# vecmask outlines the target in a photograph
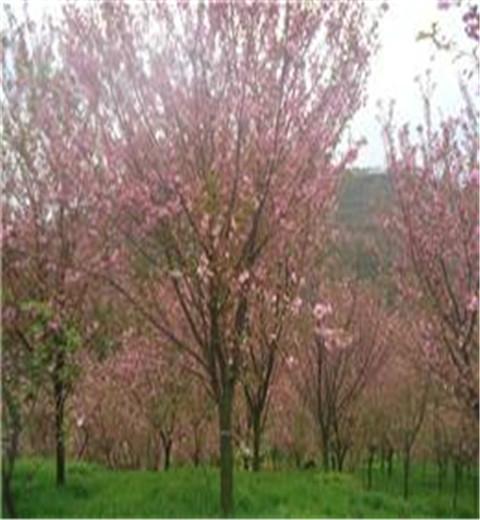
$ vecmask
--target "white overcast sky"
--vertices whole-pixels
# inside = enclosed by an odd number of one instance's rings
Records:
[[[465,35],[461,18],[464,8],[460,11],[456,9],[443,11],[437,8],[437,0],[389,0],[389,7],[380,29],[380,38],[381,48],[372,63],[372,71],[368,86],[368,105],[358,113],[352,125],[352,133],[354,137],[364,135],[369,143],[362,150],[358,159],[358,166],[376,166],[383,167],[385,161],[380,131],[376,118],[378,112],[377,101],[381,99],[385,106],[391,98],[395,100],[396,121],[400,123],[409,122],[413,127],[422,121],[422,103],[418,84],[414,81],[416,76],[424,77],[427,69],[431,69],[431,76],[436,86],[433,103],[438,112],[447,115],[456,113],[461,105],[458,81],[460,69],[466,64],[460,60],[454,63],[452,54],[435,51],[431,41],[415,41],[419,31],[428,31],[431,27],[432,22],[438,21],[441,30],[448,38],[453,37],[457,42],[471,45]],[[380,0],[366,0],[368,4],[375,4]],[[475,79],[478,83],[478,73]]]
[[[418,85],[414,77],[423,75],[430,68],[432,78],[437,85],[433,103],[444,115],[455,113],[461,104],[458,83],[460,65],[453,63],[451,54],[435,52],[432,43],[427,41],[416,42],[416,37],[419,31],[428,30],[434,21],[438,21],[443,32],[459,41],[469,43],[464,35],[460,12],[457,9],[442,11],[437,8],[437,0],[388,0],[389,7],[380,26],[380,50],[370,66],[372,70],[368,85],[368,104],[357,115],[351,126],[351,137],[356,138],[363,136],[367,139],[367,145],[363,147],[357,162],[358,166],[384,167],[384,154],[379,125],[376,118],[378,113],[377,102],[381,99],[386,106],[391,98],[396,102],[396,119],[398,123],[408,122],[414,126],[422,121],[422,104]],[[32,15],[38,16],[47,11],[51,12],[58,10],[61,4],[61,0],[30,0],[29,5]],[[365,0],[369,7],[376,8],[382,0]],[[19,10],[24,2],[18,0],[12,2]]]

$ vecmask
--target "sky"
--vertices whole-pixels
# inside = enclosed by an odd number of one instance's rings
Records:
[[[428,41],[415,41],[419,31],[429,30],[433,21],[438,21],[443,33],[460,41],[469,42],[463,33],[463,24],[458,10],[438,10],[437,0],[388,0],[389,7],[383,18],[379,35],[381,48],[371,63],[371,73],[367,87],[368,103],[355,117],[350,127],[350,137],[354,139],[365,137],[368,142],[361,150],[356,163],[357,167],[370,167],[383,169],[385,164],[384,150],[377,116],[379,112],[377,103],[380,99],[386,107],[391,99],[395,100],[395,120],[399,125],[407,121],[414,127],[422,121],[422,101],[416,77],[423,77],[429,68],[432,80],[437,84],[433,101],[436,111],[445,115],[454,114],[462,104],[458,84],[458,80],[461,64],[453,63],[452,54],[435,52],[433,44]],[[32,16],[38,16],[47,11],[59,11],[60,0],[30,0],[29,5]],[[374,9],[385,0],[365,0],[368,6]],[[20,10],[24,1],[13,0],[14,5]]]
[[[456,113],[461,105],[461,99],[458,82],[459,73],[463,65],[458,60],[454,63],[452,54],[436,51],[431,41],[415,41],[419,31],[429,31],[433,22],[438,21],[440,29],[447,36],[468,44],[461,19],[462,10],[450,10],[442,11],[437,8],[437,0],[390,0],[388,9],[380,27],[380,38],[381,48],[371,64],[372,69],[367,89],[368,97],[367,106],[358,113],[352,125],[352,137],[366,136],[368,143],[361,151],[356,164],[361,167],[384,167],[385,161],[383,145],[380,130],[376,117],[379,112],[377,103],[380,99],[386,107],[391,99],[395,100],[395,120],[399,125],[408,122],[415,128],[422,120],[423,109],[419,86],[415,80],[417,76],[424,78],[427,70],[431,69],[431,77],[436,86],[432,102],[437,114],[450,115]],[[381,0],[366,0],[368,4],[375,5]]]

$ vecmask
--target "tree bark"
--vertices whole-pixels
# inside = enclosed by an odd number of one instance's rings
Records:
[[[171,455],[172,441],[171,439],[167,439],[164,443],[164,471],[166,471],[170,468],[171,462]]]
[[[330,460],[329,445],[328,441],[324,441],[323,444],[323,454],[322,452],[323,458],[323,465],[324,471],[328,472],[330,468]]]
[[[232,517],[234,512],[233,495],[233,454],[232,433],[231,429],[232,423],[233,389],[233,382],[226,382],[224,386],[219,405],[220,446],[220,501],[222,516],[225,518]]]
[[[56,445],[56,480],[57,486],[63,486],[65,483],[65,460],[66,462],[65,445],[64,416],[65,402],[65,385],[63,379],[63,373],[65,365],[64,353],[60,345],[56,354],[56,360],[53,375],[54,396],[55,404],[55,423]]]
[[[10,476],[6,475],[4,471],[2,471],[2,516],[8,518],[15,518],[16,516],[15,506],[10,484],[11,482]]]
[[[15,402],[9,390],[4,387],[2,397],[5,408],[3,411],[3,430],[2,435],[3,439],[2,452],[2,516],[12,518],[16,517],[16,511],[14,498],[11,487],[11,482],[18,453],[19,441],[21,430],[20,408]]]
[[[454,511],[455,511],[457,507],[457,503],[458,491],[460,480],[460,475],[461,467],[459,462],[455,460],[454,465],[454,482],[453,503],[453,507]]]
[[[199,432],[197,427],[195,425],[194,430],[194,442],[193,461],[194,467],[198,467],[200,463],[201,446]]]
[[[404,455],[404,482],[403,491],[404,499],[408,499],[409,491],[409,484],[410,462],[410,452],[406,451]]]
[[[260,469],[261,464],[260,455],[261,431],[261,421],[260,414],[254,413],[252,426],[253,432],[253,447],[252,454],[253,452],[252,469],[253,471],[258,472]]]
[[[367,489],[371,491],[372,485],[372,471],[375,453],[375,451],[371,446],[369,449],[368,465],[367,476]]]
[[[444,471],[443,464],[441,461],[437,461],[437,469],[438,467],[437,480],[438,492],[440,492],[442,491],[443,483],[443,479]]]
[[[342,449],[341,449],[338,455],[337,465],[339,473],[340,472],[342,472],[344,467],[344,462],[346,457],[347,451],[348,453],[348,448],[344,448]]]
[[[392,477],[393,473],[393,457],[394,453],[392,449],[390,449],[388,453],[388,459],[387,471],[389,479]]]

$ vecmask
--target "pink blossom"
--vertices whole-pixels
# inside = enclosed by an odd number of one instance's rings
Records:
[[[318,302],[315,306],[313,312],[315,319],[320,322],[321,321],[332,313],[332,308],[330,304],[328,303],[324,303]]]
[[[248,272],[248,271],[244,270],[239,276],[238,280],[240,284],[241,285],[242,285],[247,282],[250,276]]]
[[[467,304],[467,311],[471,312],[475,312],[478,308],[478,294],[473,294],[470,298]]]
[[[301,308],[303,301],[300,297],[297,296],[293,301],[291,305],[292,310],[294,314],[298,314]]]

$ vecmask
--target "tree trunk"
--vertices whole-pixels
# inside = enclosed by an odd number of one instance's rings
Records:
[[[200,463],[200,455],[201,449],[199,432],[196,426],[194,428],[194,442],[193,461],[194,467],[198,467]]]
[[[300,469],[302,464],[301,454],[297,451],[294,452],[295,465],[297,469]]]
[[[410,461],[410,452],[411,451],[407,450],[404,455],[404,487],[403,491],[404,499],[408,499],[409,491],[409,483]]]
[[[438,493],[442,491],[443,483],[443,479],[444,471],[443,464],[440,460],[438,461],[437,462],[437,466],[438,470],[437,477]]]
[[[372,472],[373,464],[374,460],[375,450],[371,448],[369,448],[368,466],[367,477],[367,489],[371,491],[372,485]]]
[[[164,471],[166,471],[170,468],[171,462],[171,455],[172,441],[171,439],[167,439],[164,443]]]
[[[11,482],[18,453],[19,439],[21,431],[20,408],[12,397],[10,391],[4,387],[2,397],[5,408],[3,411],[2,452],[2,459],[1,463],[2,477],[2,516],[12,518],[16,517],[16,511],[14,498],[11,487]]]
[[[460,480],[460,471],[461,469],[459,461],[455,461],[454,464],[454,484],[453,503],[453,507],[454,511],[455,511],[457,507],[457,503],[458,491]]]
[[[337,461],[338,467],[338,471],[341,472],[343,471],[344,463],[346,455],[348,450],[347,448],[342,448],[344,449],[341,449],[339,454],[338,457],[338,463]]]
[[[388,455],[388,462],[387,471],[389,479],[392,477],[393,473],[393,454],[394,454],[393,450],[389,450]]]
[[[336,469],[336,460],[334,455],[332,454],[330,457],[330,469],[333,471],[337,470]]]
[[[260,453],[261,431],[261,424],[260,415],[255,412],[253,418],[253,422],[252,426],[253,430],[253,449],[252,451],[253,455],[252,466],[252,470],[256,472],[259,471],[261,463],[260,458]]]
[[[232,517],[234,512],[233,495],[233,450],[231,424],[232,420],[233,390],[233,383],[227,382],[224,387],[219,406],[220,445],[220,497],[221,513],[224,518]]]
[[[77,459],[81,460],[83,456],[86,451],[89,439],[89,433],[87,429],[85,429],[84,432],[84,438],[79,450],[77,454]]]
[[[198,447],[196,446],[195,445],[193,456],[193,461],[194,467],[198,467],[200,463],[200,451]]]
[[[328,442],[324,442],[323,445],[323,454],[322,452],[323,460],[323,467],[326,472],[328,472],[330,468],[330,459],[329,446]]]
[[[63,373],[65,364],[64,353],[60,345],[56,354],[56,359],[55,368],[53,374],[54,395],[55,405],[55,423],[56,445],[56,480],[57,486],[63,486],[65,483],[65,460],[66,456],[65,451],[64,410],[65,408],[65,387],[63,379]]]
[[[478,466],[476,469],[475,465],[473,468],[472,466],[472,478],[473,488],[474,506],[474,510],[477,515],[478,515],[479,502],[479,493],[478,470]]]
[[[2,516],[8,518],[14,518],[17,516],[15,510],[14,501],[11,489],[11,475],[7,475],[2,467]]]

